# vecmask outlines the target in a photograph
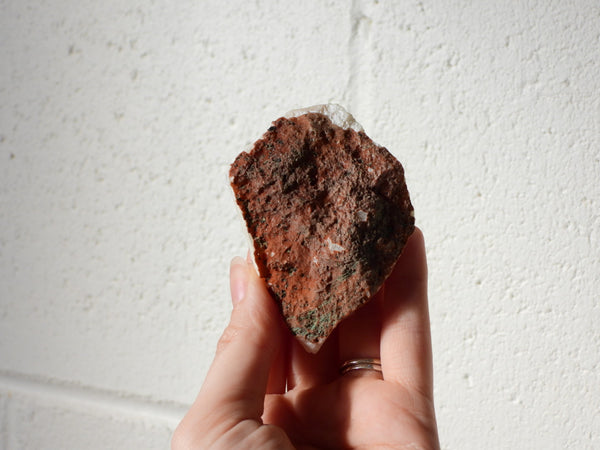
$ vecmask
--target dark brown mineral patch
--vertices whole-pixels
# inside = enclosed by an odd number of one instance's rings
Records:
[[[254,259],[291,331],[309,351],[317,351],[339,322],[368,301],[379,289],[391,271],[414,227],[414,214],[405,182],[403,167],[385,148],[377,145],[364,133],[335,126],[324,114],[308,113],[298,117],[277,119],[249,153],[242,152],[230,168],[230,178],[237,202],[254,243]]]

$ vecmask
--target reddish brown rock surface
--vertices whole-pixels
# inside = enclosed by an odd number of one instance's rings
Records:
[[[414,227],[414,216],[401,165],[386,149],[375,144],[363,133],[333,125],[326,115],[309,113],[298,117],[277,119],[249,153],[241,153],[231,166],[230,177],[235,196],[254,244],[254,259],[292,332],[309,351],[316,351],[341,320],[367,302],[378,290],[391,271]]]

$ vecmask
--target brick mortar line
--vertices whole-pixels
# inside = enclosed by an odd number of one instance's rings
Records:
[[[350,36],[348,44],[349,62],[349,71],[350,71],[346,88],[346,93],[348,104],[348,109],[351,114],[358,114],[365,105],[365,91],[367,87],[363,66],[365,63],[364,58],[369,52],[366,44],[370,35],[370,28],[366,23],[371,20],[365,13],[361,0],[352,0],[350,7]]]
[[[70,403],[81,407],[86,405],[92,407],[94,411],[106,412],[110,414],[118,413],[135,418],[157,420],[172,428],[174,428],[184,415],[189,406],[175,402],[155,401],[131,394],[120,395],[115,391],[106,390],[74,384],[52,379],[44,379],[23,374],[0,371],[0,391],[8,392],[7,401],[11,402],[10,393],[17,392],[25,396],[36,396],[48,399],[58,400],[59,404],[68,405]]]

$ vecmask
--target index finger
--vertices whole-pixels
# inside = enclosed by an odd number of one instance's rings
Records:
[[[383,314],[381,338],[381,356],[384,379],[399,383],[431,398],[433,387],[431,338],[427,294],[427,267],[424,238],[422,233],[417,227],[409,239],[401,256],[384,286]]]

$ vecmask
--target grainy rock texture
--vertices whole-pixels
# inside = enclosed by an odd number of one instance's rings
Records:
[[[309,113],[298,117],[277,119],[249,153],[240,154],[231,167],[230,177],[238,205],[241,209],[254,245],[254,257],[260,273],[280,307],[287,324],[308,351],[317,351],[339,322],[365,303],[375,294],[391,271],[414,227],[414,216],[401,165],[385,148],[377,145],[364,133],[336,126],[323,114]]]

